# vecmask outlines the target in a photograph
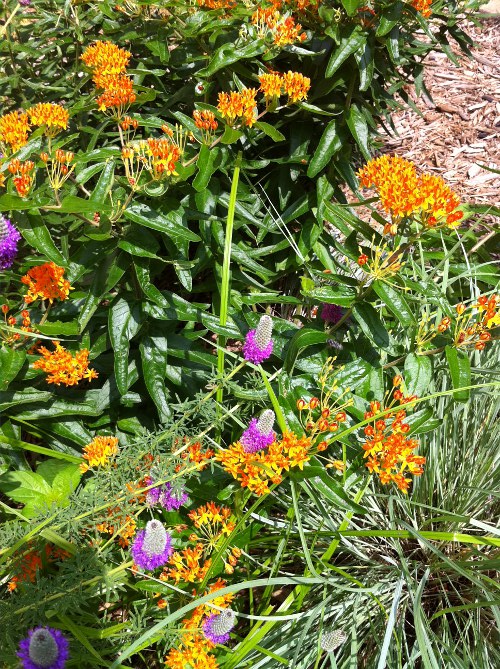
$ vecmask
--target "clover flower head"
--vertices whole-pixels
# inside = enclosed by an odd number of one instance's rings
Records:
[[[21,239],[21,235],[8,219],[4,217],[0,213],[0,270],[10,269],[18,252],[18,243]]]
[[[231,631],[235,625],[236,615],[231,609],[227,609],[218,614],[211,614],[208,616],[203,624],[202,628],[204,636],[210,641],[215,644],[225,644],[229,640]]]
[[[249,331],[246,336],[245,343],[243,347],[243,351],[245,359],[255,364],[259,364],[271,356],[273,349],[272,333],[273,325],[272,319],[267,315],[263,315],[260,320],[257,328]]]
[[[267,447],[274,442],[276,436],[272,428],[276,414],[271,410],[266,410],[259,419],[255,418],[251,419],[249,426],[242,435],[240,441],[246,453],[255,453]]]
[[[171,538],[161,522],[157,520],[152,520],[147,523],[145,530],[138,531],[131,549],[132,556],[136,565],[143,569],[152,570],[167,563],[172,554],[173,550],[171,543]]]
[[[329,322],[335,324],[342,318],[343,314],[343,309],[339,305],[333,304],[323,304],[321,311],[321,317],[324,321]]]
[[[322,649],[327,652],[332,652],[346,641],[347,637],[344,631],[340,629],[332,630],[323,633],[321,639],[320,644]]]
[[[152,506],[159,504],[168,511],[178,510],[181,506],[187,502],[189,498],[187,494],[182,486],[178,486],[174,489],[171,483],[168,482],[163,485],[152,488],[146,493],[146,500],[149,505]],[[154,483],[154,479],[152,477],[148,477],[148,484],[150,485]]]
[[[23,669],[64,669],[69,655],[69,643],[60,630],[44,627],[38,627],[28,632],[28,636],[20,642],[19,649],[17,656],[20,658]]]

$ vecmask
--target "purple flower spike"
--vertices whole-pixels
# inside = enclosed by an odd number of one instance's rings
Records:
[[[9,269],[13,263],[18,251],[18,243],[22,237],[15,227],[11,224],[10,220],[4,217],[0,213],[0,270]]]
[[[230,631],[234,628],[236,617],[235,612],[230,609],[227,609],[218,614],[211,614],[208,616],[203,624],[202,629],[204,636],[214,644],[226,644],[230,637]]]
[[[157,520],[151,520],[147,524],[145,529],[138,532],[131,548],[132,556],[135,564],[143,569],[152,570],[167,563],[173,552],[171,541],[171,536],[166,531],[161,522]]]
[[[168,481],[163,487],[159,497],[159,503],[168,511],[177,510],[189,500],[188,496],[182,487],[174,490],[172,485]]]
[[[271,338],[273,325],[271,318],[266,315],[262,316],[256,329],[251,330],[247,333],[243,349],[245,359],[255,364],[259,364],[271,356],[273,349],[273,342]]]
[[[343,309],[339,305],[333,304],[323,304],[321,312],[321,317],[324,321],[335,324],[342,318],[343,314]]]
[[[252,418],[248,427],[242,435],[240,441],[243,446],[245,452],[250,453],[254,453],[267,447],[275,440],[275,434],[272,428],[275,420],[275,413],[271,410],[265,410],[259,419]]]
[[[59,630],[46,627],[39,627],[28,631],[28,637],[22,640],[19,645],[20,649],[16,655],[20,658],[23,669],[64,669],[67,660],[69,656],[69,644],[63,633]]]

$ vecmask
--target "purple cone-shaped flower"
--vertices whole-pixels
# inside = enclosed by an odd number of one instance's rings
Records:
[[[272,332],[273,324],[271,318],[267,315],[262,316],[256,329],[250,330],[246,336],[243,351],[245,359],[255,364],[259,364],[271,356],[273,349]]]
[[[321,311],[321,317],[324,321],[335,324],[342,318],[344,312],[342,308],[338,305],[334,304],[323,304]]]
[[[202,626],[202,630],[205,637],[213,643],[218,644],[224,644],[230,639],[230,631],[234,628],[236,616],[233,610],[227,609],[218,614],[210,614],[206,619]]]
[[[44,627],[39,627],[28,631],[28,637],[20,642],[19,649],[17,656],[20,658],[23,669],[64,669],[67,660],[69,656],[69,643],[60,630]]]
[[[15,227],[11,224],[10,220],[4,217],[0,213],[0,270],[9,269],[13,263],[18,251],[18,243],[22,237]]]
[[[131,548],[131,553],[135,564],[143,569],[152,570],[167,563],[173,552],[171,541],[171,537],[159,520],[151,520],[147,524],[145,529],[138,532]]]
[[[267,447],[275,440],[275,434],[272,428],[275,420],[275,413],[271,410],[265,410],[259,419],[252,418],[248,427],[243,433],[240,440],[245,452],[250,453],[254,453]]]

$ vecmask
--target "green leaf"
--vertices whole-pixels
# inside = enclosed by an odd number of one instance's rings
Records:
[[[351,286],[338,283],[337,285],[327,286],[316,288],[309,292],[303,292],[306,296],[311,298],[316,301],[339,305],[345,307],[350,307],[355,299],[357,292],[355,288]]]
[[[284,368],[288,373],[292,372],[296,360],[299,354],[306,348],[318,344],[325,344],[329,336],[323,331],[317,330],[310,328],[301,328],[293,336],[288,345],[284,361]]]
[[[328,165],[333,155],[339,151],[342,147],[342,141],[338,133],[339,123],[338,119],[332,119],[327,125],[321,137],[315,152],[309,164],[307,176],[311,178],[315,177],[324,167]]]
[[[420,356],[413,353],[409,353],[406,358],[404,366],[404,379],[409,395],[416,395],[420,397],[428,391],[432,378],[432,363],[429,356]]]
[[[387,350],[390,346],[390,340],[389,335],[385,328],[376,311],[372,305],[368,303],[353,305],[353,316],[360,326],[364,334],[377,346]]]
[[[388,5],[383,11],[380,20],[376,33],[376,37],[381,37],[389,33],[393,27],[401,22],[401,16],[404,4],[398,0],[396,3]]]
[[[113,160],[109,160],[106,164],[102,172],[89,200],[89,202],[95,205],[99,205],[100,210],[101,205],[105,203],[108,198],[108,195],[112,187],[114,179],[115,162]]]
[[[196,191],[203,191],[209,184],[211,176],[217,168],[216,165],[217,158],[219,157],[219,147],[211,148],[205,144],[203,144],[200,150],[197,162],[198,172],[192,184]]]
[[[278,142],[283,141],[287,138],[278,130],[270,124],[265,122],[260,121],[255,124],[255,127],[259,129],[272,139],[274,142]]]
[[[358,65],[360,79],[359,90],[363,92],[369,88],[374,74],[374,65],[375,63],[371,46],[367,42],[363,47],[354,53],[354,56]]]
[[[80,330],[78,322],[74,321],[68,322],[54,321],[46,322],[42,325],[37,325],[37,329],[43,334],[53,336],[57,336],[62,335],[66,336],[79,334]]]
[[[98,212],[110,211],[112,205],[91,200],[87,200],[73,195],[69,195],[63,199],[60,206],[53,209],[60,213],[68,213],[72,214],[77,213],[82,214],[86,214]]]
[[[22,198],[18,196],[10,194],[4,194],[0,196],[0,212],[17,211],[36,209],[51,202],[49,198],[38,199],[33,197],[27,198]]]
[[[128,208],[124,213],[125,218],[139,224],[161,232],[171,238],[174,243],[178,244],[183,242],[196,241],[200,241],[200,237],[189,229],[183,222],[183,217],[184,211],[180,204],[174,200],[168,199],[163,204],[171,210],[163,213],[154,210],[144,203],[135,204]]]
[[[361,110],[354,104],[352,104],[347,114],[346,119],[347,125],[366,160],[370,160],[371,157],[368,144],[369,133],[368,129],[368,125],[365,117]]]
[[[31,246],[59,266],[63,267],[67,267],[67,261],[57,248],[48,229],[44,224],[41,216],[21,214],[15,221],[21,233],[28,243]]]
[[[358,8],[361,4],[361,0],[341,0],[342,4],[348,15],[349,16],[353,16],[356,12]]]
[[[207,67],[198,70],[197,77],[209,77],[218,71],[240,60],[252,58],[262,53],[265,49],[264,40],[259,39],[251,42],[244,47],[240,47],[231,42],[225,43],[217,49],[211,58]]]
[[[166,388],[165,379],[167,372],[167,357],[168,347],[166,337],[158,336],[147,336],[141,338],[140,349],[142,364],[143,377],[148,391],[158,410],[160,421],[164,423],[168,421],[172,415],[172,411],[169,404],[169,394]]]
[[[469,357],[465,351],[461,351],[451,346],[446,346],[445,351],[446,357],[450,371],[453,388],[459,389],[471,385],[471,367]],[[456,401],[465,402],[470,398],[470,390],[459,390],[452,395]]]
[[[129,347],[130,341],[138,331],[141,324],[140,311],[138,306],[133,307],[126,299],[119,297],[112,303],[109,311],[108,328],[111,343],[114,353],[114,368],[117,386],[121,395],[125,395],[129,387],[128,371],[129,361]]]
[[[222,144],[230,144],[234,143],[241,137],[245,134],[240,130],[234,129],[227,125],[225,126],[224,132],[220,140]]]
[[[9,384],[17,375],[21,369],[26,358],[26,352],[23,350],[13,349],[1,346],[0,349],[0,390],[5,390],[8,388]]]
[[[402,293],[397,291],[386,283],[379,280],[377,280],[372,283],[372,287],[375,292],[382,300],[387,307],[396,317],[402,325],[408,327],[416,324],[416,321],[410,308]]]
[[[355,25],[349,32],[341,38],[339,46],[333,51],[326,68],[325,75],[326,79],[332,76],[345,61],[365,44],[367,37],[365,33],[363,33],[360,27]]]

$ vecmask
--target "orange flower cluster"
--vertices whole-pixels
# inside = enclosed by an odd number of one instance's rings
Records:
[[[118,454],[119,450],[118,445],[118,439],[115,437],[111,437],[97,436],[88,444],[83,448],[83,459],[87,461],[80,464],[80,471],[83,473],[87,472],[90,468],[101,466],[107,466],[110,464],[109,460]]]
[[[215,459],[221,463],[223,468],[244,486],[259,496],[270,493],[269,483],[279,484],[282,480],[282,472],[298,466],[301,470],[309,459],[312,446],[312,439],[306,436],[298,437],[292,432],[285,432],[281,441],[275,441],[267,449],[253,453],[246,453],[243,446],[240,442],[233,443],[228,449],[218,452]]]
[[[23,555],[17,566],[18,571],[11,578],[7,585],[7,589],[11,592],[17,589],[19,584],[25,582],[35,582],[38,571],[40,571],[50,563],[69,557],[69,553],[51,544],[46,544],[43,550],[43,554],[35,550],[31,550],[25,555]]]
[[[131,538],[135,535],[136,529],[136,522],[133,516],[120,514],[120,508],[116,507],[107,509],[108,516],[115,516],[111,522],[106,520],[94,526],[101,534],[117,535],[118,544],[123,548],[127,548],[129,546]]]
[[[331,433],[337,431],[342,423],[347,422],[347,413],[343,410],[339,410],[329,406],[329,396],[325,401],[321,402],[318,397],[314,397],[308,402],[302,398],[297,401],[297,407],[300,413],[300,417],[301,423],[305,426],[305,430],[312,435],[328,432]],[[326,449],[326,442],[321,442],[318,447],[319,452]],[[306,416],[301,415],[307,410]]]
[[[45,126],[45,131],[47,135],[53,137],[62,129],[67,129],[69,118],[69,112],[60,105],[52,103],[39,103],[27,110],[32,125],[39,126]]]
[[[160,579],[165,581],[172,578],[176,583],[183,582],[189,582],[193,583],[202,581],[205,577],[211,565],[211,559],[203,560],[204,552],[204,548],[201,543],[197,543],[193,548],[187,547],[180,551],[175,551],[169,561],[170,567],[165,569],[160,576]]]
[[[270,30],[273,37],[273,41],[274,45],[280,47],[297,42],[304,42],[307,38],[306,32],[301,32],[302,28],[301,24],[296,22],[292,16],[285,17],[273,7],[269,8],[259,8],[252,14],[251,20],[252,24],[256,26],[259,37],[264,37]]]
[[[308,11],[315,13],[318,11],[320,5],[322,0],[271,0],[272,5],[275,9],[280,10],[287,9],[292,11],[296,11],[302,13]]]
[[[487,344],[492,338],[490,330],[500,326],[500,296],[494,294],[489,297],[481,295],[469,311],[463,303],[456,306],[456,310],[458,316],[455,328],[454,345],[457,348],[473,348],[477,350],[484,350]],[[450,324],[449,317],[446,326]],[[475,313],[471,312],[476,309]]]
[[[97,88],[103,91],[97,98],[98,110],[104,112],[111,108],[113,114],[120,119],[129,107],[136,99],[131,78],[125,72],[131,56],[131,53],[110,42],[99,41],[87,48],[82,55],[82,59],[87,66],[93,70],[93,80]]]
[[[58,267],[52,261],[32,268],[21,278],[21,282],[28,286],[29,290],[24,299],[27,305],[38,299],[44,300],[48,299],[51,304],[56,298],[62,301],[67,299],[72,288],[69,283],[64,277],[64,268]]]
[[[230,9],[235,8],[236,4],[235,0],[196,0],[196,4],[200,7],[208,9]]]
[[[415,455],[414,450],[420,445],[417,441],[406,436],[410,429],[409,425],[405,423],[406,411],[397,407],[383,418],[375,419],[375,415],[383,410],[379,401],[371,401],[370,410],[365,413],[365,419],[374,419],[371,425],[367,425],[364,429],[366,439],[363,445],[364,457],[368,458],[366,465],[370,472],[375,472],[379,477],[382,484],[395,483],[402,492],[407,493],[411,479],[404,476],[407,472],[415,476],[421,476],[426,457]],[[400,406],[412,401],[417,396],[405,397],[400,389],[396,389],[394,393],[394,399]],[[396,376],[393,382],[395,387],[401,383],[401,376]]]
[[[203,546],[206,555],[217,547],[219,541],[224,535],[228,536],[232,533],[236,526],[234,522],[230,520],[232,513],[231,509],[224,507],[220,507],[210,502],[190,512],[188,515],[199,532],[190,534],[189,540],[197,542],[197,546]],[[241,549],[234,547],[228,553],[228,557],[224,561],[226,573],[233,573],[236,564],[241,554]]]
[[[260,86],[260,91],[263,92],[267,102],[274,100],[281,95],[282,91],[288,95],[289,103],[294,103],[298,101],[306,99],[311,85],[310,79],[297,72],[288,71],[287,73],[282,74],[275,72],[259,76]]]
[[[248,127],[252,127],[256,120],[257,115],[257,111],[255,98],[257,93],[257,89],[250,89],[246,88],[239,92],[232,91],[228,93],[220,92],[218,96],[218,102],[217,109],[231,127],[237,119],[241,121],[241,124]]]
[[[150,138],[147,141],[148,152],[152,159],[153,172],[156,177],[161,177],[165,175],[169,176],[175,173],[176,164],[180,158],[181,153],[179,147],[164,137],[158,139]]]
[[[14,153],[27,144],[30,127],[27,113],[15,111],[0,117],[0,143],[5,152],[7,152],[7,146]]]
[[[206,143],[210,143],[213,137],[213,133],[218,129],[218,123],[213,112],[206,110],[193,110],[193,118],[197,128],[203,131],[203,138]]]
[[[14,175],[13,182],[18,193],[22,197],[26,197],[29,193],[34,180],[33,172],[35,167],[34,162],[29,160],[23,162],[13,158],[8,165],[8,170]]]
[[[20,314],[22,318],[21,325],[18,325],[16,317],[12,316],[6,317],[9,310],[9,306],[5,304],[1,306],[1,310],[4,315],[4,320],[6,324],[12,327],[17,327],[26,332],[33,332],[33,328],[31,326],[31,318],[28,310],[22,310]],[[7,343],[11,343],[20,339],[21,337],[21,333],[13,333],[12,335],[4,336],[2,332],[2,339]]]
[[[411,0],[411,6],[417,11],[421,13],[423,17],[427,18],[432,15],[431,6],[433,0]]]
[[[181,453],[181,458],[186,459],[191,463],[197,464],[197,470],[200,471],[204,470],[215,454],[213,450],[209,448],[205,450],[203,450],[201,442],[189,443],[186,450]]]
[[[179,648],[171,648],[164,663],[170,669],[218,669],[219,665],[216,659],[210,652],[215,645],[200,632],[205,617],[217,611],[210,604],[222,608],[228,608],[233,598],[233,593],[216,597],[210,602],[195,608],[190,618],[184,619],[182,624],[183,628]],[[226,586],[226,582],[219,578],[215,583],[211,584],[205,594],[214,593]]]
[[[398,156],[391,156],[385,155],[379,158],[371,160],[357,173],[363,187],[368,188],[374,187],[377,191],[383,209],[395,219],[384,227],[384,233],[396,234],[399,219],[413,215],[418,216],[421,223],[428,227],[434,227],[443,223],[452,228],[457,227],[463,215],[462,211],[457,211],[460,201],[457,194],[449,188],[441,177],[429,174],[418,175],[414,163]]]
[[[46,347],[40,346],[38,351],[43,357],[33,363],[33,368],[44,371],[47,375],[47,383],[51,384],[71,386],[76,385],[83,379],[88,379],[89,381],[98,377],[98,373],[93,369],[88,366],[89,351],[86,349],[79,350],[74,356],[56,341],[54,341],[55,351],[49,351]]]

